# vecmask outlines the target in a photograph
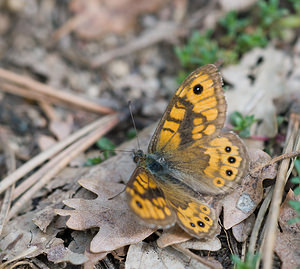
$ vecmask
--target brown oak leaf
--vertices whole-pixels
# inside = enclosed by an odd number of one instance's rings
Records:
[[[84,187],[99,196],[94,200],[70,199],[63,202],[67,205],[75,210],[56,209],[56,211],[59,215],[66,216],[70,215],[70,217],[66,224],[70,228],[76,230],[83,230],[96,227],[101,228],[91,242],[90,251],[95,253],[104,252],[110,252],[125,245],[134,244],[141,241],[153,233],[153,229],[147,228],[144,224],[140,224],[129,208],[124,193],[111,199],[109,199],[124,190],[124,185],[116,183],[92,179],[82,179],[78,182]]]

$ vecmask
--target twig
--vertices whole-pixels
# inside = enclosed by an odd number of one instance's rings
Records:
[[[281,161],[285,159],[289,159],[294,158],[300,156],[300,151],[293,151],[295,152],[286,153],[276,157],[272,159],[269,163],[271,165],[276,163],[277,162]]]
[[[261,165],[252,170],[251,173],[254,173],[262,171],[263,168],[267,167],[283,160],[294,158],[298,156],[300,156],[300,151],[298,150],[296,151],[285,153],[274,158],[269,161],[268,163],[264,164]]]
[[[178,244],[176,244],[172,245],[173,248],[186,255],[187,256],[192,258],[209,267],[215,269],[219,269],[223,268],[219,262],[213,259],[209,259],[201,257],[195,254],[189,250],[185,248]]]
[[[278,172],[277,178],[275,184],[274,191],[266,224],[267,229],[264,237],[263,250],[262,252],[263,256],[263,269],[271,269],[273,261],[273,252],[276,238],[277,230],[277,222],[279,214],[280,206],[285,185],[288,178],[287,173],[289,167],[290,159],[284,159],[280,165]],[[284,150],[285,153],[293,151],[294,146],[298,135],[298,140],[300,135],[299,126],[299,115],[292,113],[290,117],[289,125],[288,129],[287,142],[286,146]],[[298,148],[295,150],[299,150]]]
[[[9,174],[13,172],[16,168],[16,161],[14,153],[7,142],[7,131],[2,128],[0,128],[0,143],[1,143],[4,150],[5,160],[6,160],[7,174]],[[12,195],[14,188],[14,183],[11,187],[6,190],[3,200],[0,215],[0,234],[1,236],[5,223],[6,225],[8,213],[10,208],[12,199]]]
[[[23,194],[17,202],[13,206],[9,213],[9,219],[16,215],[28,201],[32,198],[34,194],[38,191],[46,184],[59,172],[73,159],[81,152],[85,150],[93,144],[103,135],[113,128],[119,121],[119,116],[116,114],[107,116],[102,119],[102,124],[95,130],[86,136],[82,138],[75,143],[70,146],[46,164],[47,168],[47,173],[42,176],[37,183],[30,188],[27,192]]]
[[[38,248],[37,246],[32,246],[28,248],[23,251],[10,260],[5,262],[1,264],[0,265],[0,269],[4,269],[7,268],[7,265],[12,262],[26,257],[35,252]]]
[[[130,54],[134,52],[148,47],[160,42],[167,41],[174,42],[178,37],[186,35],[189,31],[191,29],[195,28],[199,23],[199,21],[204,19],[212,8],[215,6],[217,1],[211,0],[207,6],[195,13],[185,22],[180,24],[176,24],[175,22],[164,22],[158,23],[155,28],[145,32],[134,40],[121,47],[107,51],[92,60],[90,60],[83,58],[79,59],[80,63],[88,66],[92,68],[97,68],[116,58],[125,56]],[[67,30],[74,28],[79,21],[79,19],[71,23],[72,28],[68,25],[65,26]],[[63,37],[62,36],[59,31],[59,37]],[[59,29],[64,29],[63,27]],[[75,57],[78,59],[78,56]]]
[[[266,213],[269,207],[269,203],[270,204],[273,192],[273,186],[272,186],[262,204],[257,215],[253,229],[250,237],[250,241],[248,249],[249,254],[254,254],[258,235],[260,229]]]
[[[98,120],[77,131],[77,132],[68,137],[60,142],[59,142],[52,147],[37,155],[27,162],[22,166],[12,173],[3,179],[0,183],[0,194],[4,191],[10,186],[16,182],[22,177],[35,168],[50,158],[75,141],[81,137],[86,135],[89,132],[93,130],[99,126],[102,126],[104,118]],[[118,117],[118,113],[110,116],[105,117],[106,120],[112,120],[116,117]]]
[[[58,29],[52,34],[52,38],[51,42],[52,44],[55,43],[64,36],[66,35],[77,28],[79,26],[86,21],[85,15],[87,14],[83,13],[82,15],[77,15],[71,18],[62,26]]]
[[[92,60],[90,65],[93,69],[99,67],[115,58],[128,55],[134,52],[134,51],[142,49],[148,47],[164,40],[170,39],[174,39],[178,34],[178,26],[173,22],[161,22],[157,27],[148,31],[138,38],[132,41],[124,46],[114,49],[105,52]]]
[[[109,108],[101,106],[93,102],[86,100],[83,98],[67,92],[61,91],[27,77],[22,75],[19,75],[10,71],[0,68],[0,79],[17,85],[22,86],[33,91],[37,94],[42,95],[44,99],[47,98],[54,98],[69,104],[75,105],[84,109],[95,112],[100,113],[113,113],[114,111]],[[14,87],[10,87],[11,91],[15,90],[16,93],[18,89],[21,95],[21,90],[23,90],[23,95],[25,89]],[[4,88],[8,89],[7,83]],[[41,101],[43,100],[38,100]]]
[[[43,101],[42,101],[38,103],[40,104],[39,105],[49,120],[49,122],[51,122],[56,121],[60,119],[52,105],[47,102]]]

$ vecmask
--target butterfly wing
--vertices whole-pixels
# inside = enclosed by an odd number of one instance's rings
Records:
[[[168,164],[169,168],[169,173],[174,177],[184,182],[195,190],[207,194],[217,194],[229,192],[241,179],[247,171],[248,163],[248,157],[246,149],[242,141],[234,133],[225,133],[221,131],[224,125],[226,109],[226,103],[223,90],[221,77],[217,69],[214,65],[206,65],[196,70],[188,76],[186,80],[182,83],[169,104],[156,130],[152,140],[149,146],[149,152],[163,156]]]
[[[220,135],[212,138],[206,138],[201,144],[196,142],[184,149],[179,149],[176,154],[170,154],[167,160],[170,166],[170,170],[169,174],[183,182],[194,190],[206,194],[223,194],[232,191],[233,187],[237,185],[245,175],[247,172],[249,164],[249,159],[245,145],[237,135],[233,133],[225,133],[221,132]]]
[[[126,191],[128,198],[128,202],[130,207],[137,216],[142,220],[151,226],[154,226],[160,228],[166,228],[171,226],[176,222],[176,217],[172,207],[167,203],[164,192],[161,189],[157,184],[157,181],[153,175],[145,169],[141,167],[137,167],[132,176],[126,187]]]
[[[177,184],[172,183],[173,180],[169,180],[170,176],[166,175],[160,186],[165,194],[166,200],[172,207],[176,215],[177,222],[182,229],[193,236],[200,239],[210,238],[217,233],[217,219],[216,214],[214,208],[203,201],[203,199],[196,199],[195,197],[197,194],[183,184]]]
[[[148,149],[149,153],[161,152],[166,155],[177,150],[181,147],[194,141],[198,141],[203,140],[203,137],[215,135],[223,126],[225,121],[226,105],[222,87],[222,80],[217,68],[213,65],[207,65],[199,68],[190,74],[180,86],[171,100],[155,132]]]

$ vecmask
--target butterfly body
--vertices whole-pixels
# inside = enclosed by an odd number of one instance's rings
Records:
[[[138,165],[126,187],[129,205],[135,214],[148,225],[159,228],[167,228],[177,223],[188,233],[198,238],[208,238],[217,232],[217,218],[214,208],[203,200],[200,195],[217,195],[230,192],[240,181],[247,171],[248,163],[248,157],[246,149],[239,137],[233,133],[221,131],[225,120],[226,107],[221,78],[214,65],[207,65],[192,72],[180,86],[171,100],[150,142],[147,154],[139,150],[134,154],[134,160]]]

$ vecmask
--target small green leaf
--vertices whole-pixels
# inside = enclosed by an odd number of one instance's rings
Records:
[[[300,195],[300,187],[296,187],[298,188],[295,188],[294,193],[296,196],[299,195]]]
[[[130,128],[127,132],[127,136],[129,140],[130,139],[135,138],[137,134],[135,129],[134,128]]]
[[[91,166],[101,163],[103,161],[101,157],[97,157],[93,158],[89,158],[85,163],[84,166]]]
[[[232,255],[232,260],[234,263],[237,269],[254,269],[256,268],[256,264],[260,256],[258,253],[254,255],[247,254],[246,257],[245,261],[243,261],[236,255]]]
[[[243,117],[241,113],[237,111],[234,111],[230,116],[230,121],[234,127],[238,127],[242,126],[243,122]]]
[[[109,139],[105,137],[101,137],[96,143],[97,147],[103,151],[103,153],[105,160],[109,158],[111,156],[115,155],[114,151],[115,147],[114,143]]]
[[[102,150],[114,150],[115,148],[115,146],[113,142],[109,139],[105,137],[103,137],[99,139],[96,143],[97,146]]]
[[[250,128],[253,123],[257,121],[257,119],[255,119],[254,115],[249,115],[243,116],[240,112],[236,111],[234,111],[230,116],[230,121],[233,126],[235,131],[239,131],[239,135],[243,137],[249,137],[250,135]]]
[[[289,220],[288,223],[290,225],[295,223],[300,222],[300,216],[298,217],[296,217]]]
[[[294,163],[294,165],[297,171],[298,175],[300,175],[300,159],[296,159]]]
[[[300,184],[300,177],[294,177],[290,179],[292,183],[296,184]],[[300,173],[299,172],[299,174],[300,174]]]
[[[294,209],[300,214],[300,201],[296,201],[290,200],[292,201],[289,201],[290,206]]]

